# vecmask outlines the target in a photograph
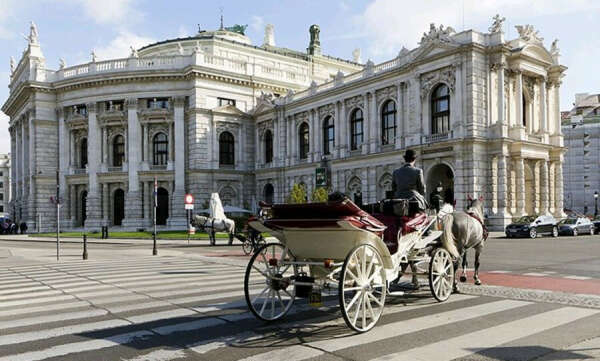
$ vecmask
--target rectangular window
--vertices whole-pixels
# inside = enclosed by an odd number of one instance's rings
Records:
[[[3,175],[3,173],[1,170],[0,172],[0,177],[4,176]]]
[[[218,98],[218,105],[219,107],[223,106],[228,105],[236,106],[236,102],[234,99],[222,98]]]
[[[3,182],[0,182],[0,189],[4,188],[3,187]]]
[[[105,102],[105,110],[108,111],[120,111],[124,110],[124,101],[122,100],[112,100],[114,101],[109,101]]]
[[[151,98],[153,99],[148,99],[147,103],[147,107],[150,109],[168,109],[169,107],[169,99],[167,98]]]
[[[83,105],[76,105],[74,108],[75,115],[76,114],[78,114],[83,116],[87,116],[88,112],[87,111],[87,106],[82,104]]]
[[[0,212],[4,212],[4,206],[2,205],[0,205]]]
[[[0,193],[0,201],[2,201],[4,200],[3,197],[4,199],[3,195],[4,197],[3,193]]]

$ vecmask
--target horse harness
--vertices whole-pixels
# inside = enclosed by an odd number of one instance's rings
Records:
[[[466,213],[477,221],[482,226],[483,234],[483,241],[486,241],[489,235],[489,232],[483,221],[473,212],[466,212]]]

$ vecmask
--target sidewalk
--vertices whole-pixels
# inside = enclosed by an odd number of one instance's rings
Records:
[[[112,238],[106,239],[88,238],[87,240],[88,244],[112,244],[135,245],[146,245],[154,243],[152,239],[136,239],[130,238],[126,239]],[[45,242],[56,243],[56,237],[40,237],[18,234],[20,235],[0,235],[0,241],[33,242]],[[188,245],[188,241],[184,239],[171,240],[161,239],[160,238],[156,241],[164,245]],[[60,243],[71,243],[78,244],[83,243],[83,238],[60,237]],[[209,245],[209,241],[207,237],[206,239],[193,239],[189,241],[189,245]],[[222,238],[224,239],[217,238],[216,243],[219,245],[228,244],[228,239]],[[241,243],[238,240],[234,240],[234,245]]]

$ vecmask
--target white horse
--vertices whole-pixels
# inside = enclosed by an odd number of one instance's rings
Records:
[[[210,229],[209,234],[211,244],[215,244],[214,232],[225,232],[230,234],[230,244],[232,241],[232,236],[235,232],[235,222],[225,216],[224,210],[218,193],[212,193],[209,203],[209,217],[196,215],[193,218],[192,224],[196,227],[204,229]]]

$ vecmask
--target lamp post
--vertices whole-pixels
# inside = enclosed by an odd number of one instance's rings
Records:
[[[594,216],[597,217],[598,215],[598,199],[599,195],[598,191],[595,191],[594,195],[595,203],[595,207]]]

